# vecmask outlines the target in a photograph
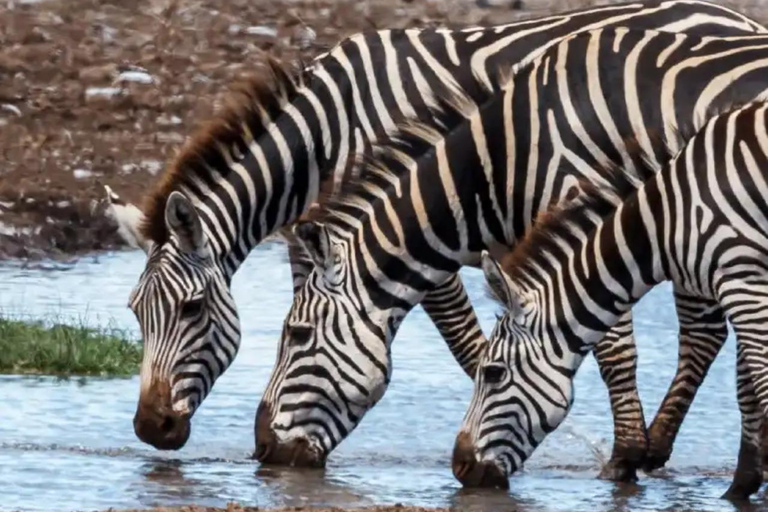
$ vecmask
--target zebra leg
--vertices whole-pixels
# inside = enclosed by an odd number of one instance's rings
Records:
[[[722,497],[734,501],[744,500],[759,490],[763,477],[762,473],[760,451],[760,435],[764,417],[746,361],[745,352],[740,343],[737,349],[737,395],[742,421],[741,438],[737,466],[732,484]]]
[[[602,469],[599,478],[615,481],[637,481],[636,470],[642,465],[647,449],[647,436],[643,412],[636,385],[637,354],[633,335],[631,313],[627,313],[605,337],[596,345],[593,353],[598,363],[601,376],[608,389],[614,420],[614,444],[610,460]]]
[[[727,326],[725,317],[722,309],[717,301],[689,295],[679,290],[675,290],[675,301],[680,326],[679,337],[679,351],[677,372],[648,431],[649,439],[649,449],[643,469],[649,471],[663,467],[670,458],[675,440],[682,422],[690,407],[701,384],[727,337]]]
[[[431,319],[447,344],[453,356],[467,374],[473,379],[482,352],[486,346],[487,341],[481,329],[473,308],[459,274],[453,274],[445,282],[426,294],[421,303],[422,307]]]

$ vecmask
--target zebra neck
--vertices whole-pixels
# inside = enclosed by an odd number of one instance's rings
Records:
[[[283,108],[283,112],[273,120],[261,134],[255,137],[246,129],[240,133],[241,139],[229,150],[221,148],[222,163],[214,168],[209,169],[210,179],[197,181],[193,190],[186,190],[200,214],[210,247],[226,276],[231,277],[255,246],[284,226],[296,220],[317,198],[326,156],[317,154],[316,149],[327,145],[315,114],[306,111],[313,109],[306,97],[308,91],[304,91]]]
[[[567,234],[553,235],[548,247],[541,252],[534,263],[528,263],[524,274],[522,296],[532,298],[536,308],[542,316],[540,328],[545,334],[553,332],[561,347],[556,347],[554,352],[572,354],[571,369],[575,371],[583,358],[651,288],[667,278],[668,257],[658,238],[660,220],[656,211],[660,210],[658,198],[651,200],[648,196],[656,196],[657,187],[653,186],[656,178],[649,180],[652,186],[645,186],[626,200],[610,215],[590,225],[593,229],[570,226]]]

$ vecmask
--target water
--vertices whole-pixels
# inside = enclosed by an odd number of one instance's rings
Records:
[[[395,340],[393,381],[383,400],[330,458],[326,469],[309,471],[262,469],[252,460],[254,413],[274,360],[276,344],[291,299],[290,274],[283,245],[267,244],[255,251],[235,278],[234,289],[245,335],[239,357],[196,414],[190,439],[183,451],[164,454],[140,443],[134,436],[131,422],[138,393],[138,379],[60,379],[44,377],[0,377],[0,510],[66,511],[190,504],[221,506],[232,500],[253,506],[365,506],[397,503],[468,510],[571,511],[732,510],[732,506],[718,498],[728,486],[736,458],[740,421],[735,398],[734,345],[731,339],[714,366],[681,431],[669,468],[656,477],[642,476],[638,485],[616,485],[595,479],[602,460],[610,453],[612,424],[607,395],[592,358],[583,365],[576,382],[576,403],[565,424],[538,449],[523,471],[512,478],[510,492],[463,492],[450,473],[452,443],[471,394],[471,382],[458,368],[430,322],[419,308],[409,315]],[[50,264],[30,268],[0,265],[0,311],[35,317],[54,314],[103,325],[111,321],[122,327],[137,330],[136,322],[126,306],[128,295],[144,264],[143,252],[104,255],[69,266]],[[648,419],[661,401],[676,366],[676,321],[669,286],[661,286],[646,297],[639,306],[636,323],[640,354],[639,383]],[[482,274],[471,268],[462,273],[486,331],[492,327],[497,306],[484,296]],[[767,503],[759,496],[751,507],[757,511]]]

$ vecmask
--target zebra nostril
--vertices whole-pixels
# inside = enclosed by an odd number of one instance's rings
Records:
[[[175,423],[174,419],[170,416],[164,416],[161,422],[160,427],[161,432],[166,434],[172,431],[174,427]]]

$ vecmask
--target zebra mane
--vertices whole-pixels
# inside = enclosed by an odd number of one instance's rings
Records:
[[[596,218],[603,218],[611,214],[619,205],[603,190],[589,182],[580,182],[581,193],[567,196],[564,200],[553,204],[550,208],[539,213],[531,227],[523,238],[512,249],[497,257],[499,264],[513,282],[521,282],[528,276],[532,266],[538,262],[545,261],[544,254],[557,246],[558,241],[571,239],[574,228],[584,229],[588,232],[592,230]],[[491,293],[492,298],[498,299]]]
[[[140,234],[158,244],[164,243],[169,237],[165,221],[165,209],[167,200],[172,191],[188,187],[193,188],[196,181],[210,181],[211,167],[222,160],[222,149],[229,151],[235,146],[243,144],[243,135],[246,128],[256,140],[265,130],[286,104],[294,98],[298,89],[304,85],[309,78],[308,72],[292,73],[282,64],[268,57],[266,63],[267,72],[261,76],[244,79],[232,85],[224,99],[221,111],[199,128],[183,147],[144,201],[143,208],[145,218],[140,227]],[[219,165],[215,172],[226,175],[230,169]]]

